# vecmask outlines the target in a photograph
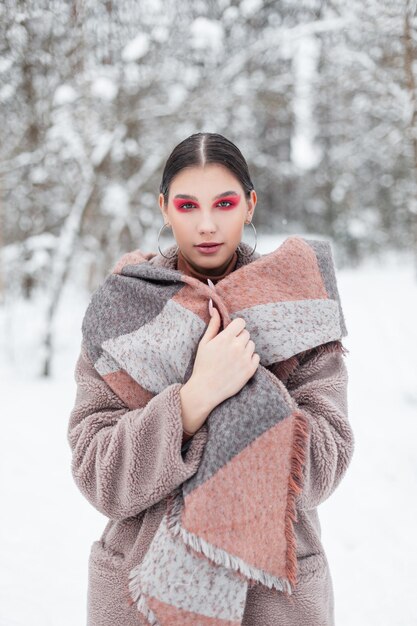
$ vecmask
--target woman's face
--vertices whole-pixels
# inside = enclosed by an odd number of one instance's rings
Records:
[[[183,255],[196,270],[208,274],[219,274],[226,268],[242,237],[245,222],[251,222],[257,199],[256,192],[252,189],[250,200],[246,199],[243,188],[237,178],[224,166],[217,164],[206,164],[208,165],[182,169],[172,180],[170,187],[167,207],[165,207],[163,194],[159,194],[159,205],[166,223],[171,225],[174,237]],[[204,252],[198,245],[206,242],[215,242],[221,244],[210,253]]]

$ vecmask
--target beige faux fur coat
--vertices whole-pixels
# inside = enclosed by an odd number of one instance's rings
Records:
[[[97,373],[82,344],[75,370],[77,392],[68,427],[68,439],[72,452],[72,474],[80,491],[93,506],[109,519],[101,535],[92,545],[89,560],[89,578],[87,598],[87,626],[139,626],[143,623],[136,607],[129,602],[128,573],[144,556],[165,512],[166,498],[172,491],[196,472],[203,452],[207,434],[206,422],[185,445],[183,439],[180,394],[181,383],[172,384],[150,400],[144,409],[129,410]],[[334,626],[334,600],[332,579],[321,538],[321,530],[317,507],[333,493],[347,470],[354,450],[354,436],[348,417],[346,351],[340,341],[333,341],[297,355],[270,368],[284,383],[292,396],[308,417],[310,426],[309,451],[304,469],[304,488],[297,501],[298,520],[294,524],[297,539],[298,585],[292,596],[288,598],[278,591],[259,585],[249,588],[243,622],[244,626]],[[152,262],[173,267],[172,262],[157,254]]]

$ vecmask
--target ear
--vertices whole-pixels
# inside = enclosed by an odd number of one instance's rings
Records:
[[[252,220],[254,211],[257,201],[257,195],[254,189],[252,189],[250,193],[250,198],[247,202],[248,206],[248,211],[246,217],[248,219]]]
[[[167,213],[166,208],[164,205],[164,195],[161,193],[160,192],[158,200],[160,209],[162,214],[166,220],[167,221],[168,221],[167,217]]]

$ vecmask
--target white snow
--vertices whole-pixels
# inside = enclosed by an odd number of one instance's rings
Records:
[[[128,62],[132,62],[137,61],[143,57],[148,52],[149,46],[149,38],[147,34],[141,32],[132,40],[125,46],[121,54],[123,61]]]
[[[211,49],[212,51],[217,53],[223,49],[223,44],[224,30],[221,22],[209,19],[203,16],[199,16],[191,23],[190,30],[192,37],[191,43],[194,48],[203,49]]]
[[[416,452],[417,430],[417,326],[415,322],[417,307],[417,283],[410,255],[391,253],[378,260],[365,262],[355,269],[338,269],[338,284],[349,335],[343,341],[350,351],[346,361],[349,373],[349,416],[355,432],[355,452],[347,473],[333,495],[319,507],[323,543],[330,564],[335,594],[336,625],[344,626],[410,626],[417,623],[417,610],[415,601],[417,540],[415,529],[417,481]],[[66,290],[58,311],[54,375],[51,380],[38,380],[34,374],[39,353],[35,348],[42,320],[28,306],[15,308],[15,320],[0,307],[0,370],[3,424],[0,452],[0,484],[2,507],[0,534],[1,571],[0,580],[0,626],[70,626],[86,624],[87,565],[91,543],[100,537],[107,520],[88,503],[75,486],[70,471],[71,456],[66,434],[69,414],[75,398],[73,372],[81,338],[80,325],[88,300],[79,287],[79,271],[75,262],[71,283]],[[259,239],[257,250],[267,253],[282,241],[282,236]],[[19,350],[9,348],[14,341]],[[8,359],[11,353],[15,356],[11,364]]]
[[[170,89],[168,94],[168,106],[171,108],[175,108],[180,106],[186,100],[189,95],[188,89],[183,85],[178,83],[173,85]]]
[[[111,182],[104,189],[101,204],[102,213],[108,215],[115,215],[127,218],[129,214],[129,196],[124,185],[116,182]]]
[[[66,84],[62,84],[55,90],[53,100],[54,105],[61,105],[70,104],[74,102],[78,96],[76,90],[70,85]]]
[[[15,92],[15,88],[13,85],[9,84],[5,84],[0,90],[0,101],[1,103],[5,103],[10,100],[13,96]]]
[[[93,96],[101,99],[107,101],[112,101],[117,95],[118,91],[118,87],[116,83],[110,78],[105,76],[101,76],[94,80],[91,86],[91,92]]]
[[[239,5],[239,10],[241,14],[248,18],[254,15],[258,12],[262,10],[263,0],[242,0]]]
[[[152,39],[153,39],[158,42],[161,43],[168,41],[170,36],[170,32],[168,28],[166,26],[157,24],[153,29],[152,32]]]

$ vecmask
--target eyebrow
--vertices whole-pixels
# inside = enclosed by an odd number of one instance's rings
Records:
[[[238,196],[238,193],[232,190],[231,190],[219,194],[215,196],[214,196],[213,200],[219,199],[219,198],[227,196]],[[177,194],[174,198],[188,199],[192,199],[193,200],[198,201],[198,198],[196,196],[185,194]]]

